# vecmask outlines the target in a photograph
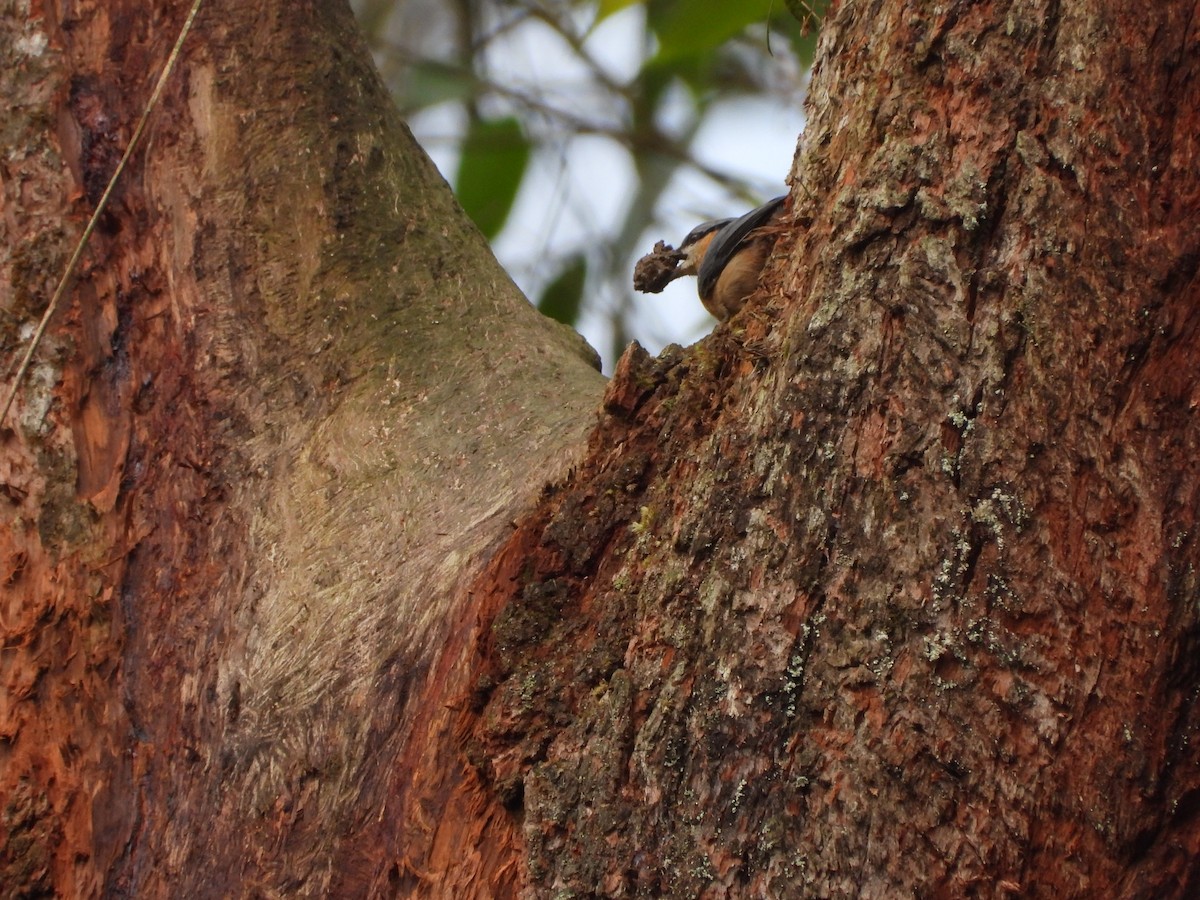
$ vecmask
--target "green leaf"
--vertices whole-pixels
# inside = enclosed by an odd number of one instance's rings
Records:
[[[545,288],[538,302],[538,309],[546,315],[568,325],[573,325],[577,322],[581,308],[587,268],[586,259],[579,254],[571,258],[556,278]]]
[[[530,146],[515,116],[491,120],[476,119],[471,124],[462,146],[461,159],[455,183],[457,196],[464,209],[488,239],[494,238],[504,225],[516,196],[530,157]]]
[[[460,67],[448,65],[437,61],[428,60],[420,62],[410,67],[403,81],[404,96],[402,105],[405,111],[410,112],[449,101],[464,101],[479,94],[479,85],[473,75]]]
[[[609,16],[626,8],[634,4],[637,0],[601,0],[598,4],[596,22],[600,22]]]
[[[651,5],[651,24],[659,39],[659,50],[654,61],[659,64],[711,53],[724,42],[754,22],[766,22],[772,7],[771,0],[678,0],[657,10]]]

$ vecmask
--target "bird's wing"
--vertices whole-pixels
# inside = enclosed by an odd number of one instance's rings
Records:
[[[783,205],[786,195],[776,198],[736,219],[723,226],[714,237],[703,258],[698,270],[698,289],[701,297],[707,296],[729,260],[746,238],[756,229],[767,223]]]

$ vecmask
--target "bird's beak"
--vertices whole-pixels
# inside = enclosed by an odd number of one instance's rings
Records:
[[[663,282],[664,286],[674,281],[691,274],[685,267],[683,256],[676,263],[675,268],[665,275]]]

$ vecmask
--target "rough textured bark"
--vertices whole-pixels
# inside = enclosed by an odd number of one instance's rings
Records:
[[[519,530],[479,588],[496,617],[481,639],[477,704],[464,717],[464,750],[521,823],[521,860],[533,896],[1190,897],[1200,892],[1200,595],[1198,591],[1200,236],[1200,20],[1196,3],[846,1],[824,23],[808,128],[793,180],[793,236],[779,244],[764,296],[701,345],[651,361],[632,349],[615,376],[585,463]]]
[[[0,885],[3,896],[320,896],[345,872],[338,860],[386,805],[382,785],[426,710],[423,698],[470,576],[549,477],[564,471],[589,424],[602,384],[579,337],[535,314],[506,277],[392,109],[343,2],[232,3],[206,2],[141,153],[92,243],[68,309],[55,322],[3,437],[0,628]],[[3,353],[14,360],[46,302],[75,237],[112,171],[190,4],[5,2],[0,18],[0,85],[5,103],[2,213]]]
[[[789,218],[761,298],[699,345],[651,360],[633,348],[620,363],[584,458],[513,530],[509,522],[565,469],[600,388],[575,344],[524,306],[391,112],[340,3],[209,5],[135,177],[126,183],[3,438],[3,651],[0,655],[0,884],[13,895],[542,896],[1193,896],[1200,891],[1200,646],[1197,565],[1200,135],[1195,2],[841,2],[827,20]],[[5,141],[0,341],[12,357],[113,164],[184,10],[122,3],[10,3],[0,18]]]

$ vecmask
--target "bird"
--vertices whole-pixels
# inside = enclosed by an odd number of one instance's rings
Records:
[[[760,276],[770,251],[774,235],[763,228],[778,219],[787,197],[777,197],[739,217],[717,219],[703,223],[690,230],[676,253],[682,257],[667,281],[690,275],[697,276],[697,292],[704,307],[718,320],[725,321],[738,312],[757,287]]]

